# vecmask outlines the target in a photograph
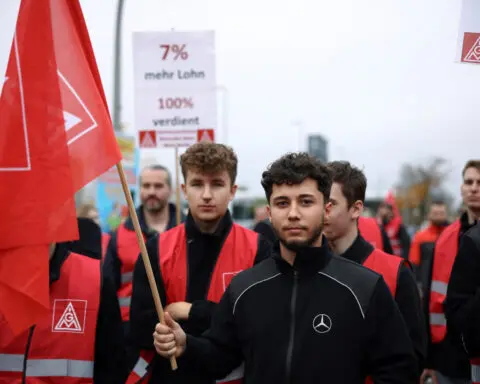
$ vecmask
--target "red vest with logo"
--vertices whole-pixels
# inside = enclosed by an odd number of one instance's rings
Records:
[[[381,230],[377,222],[374,218],[364,217],[363,216],[358,218],[358,228],[360,233],[362,237],[374,247],[383,250],[383,242]]]
[[[379,250],[380,249],[375,249],[367,258],[362,265],[382,275],[385,281],[391,292],[394,298],[396,294],[399,270],[404,261],[403,259],[397,256],[391,255]]]
[[[106,258],[105,257],[108,246],[111,236],[107,233],[102,233],[101,241],[102,253],[102,259]]]
[[[53,283],[50,288],[50,302],[51,310],[49,314],[28,331],[14,338],[5,322],[0,322],[0,384],[18,384],[23,383],[22,376],[26,377],[25,384],[82,384],[93,383],[93,374],[96,330],[101,290],[101,261],[74,253],[70,253],[62,266],[59,280]],[[23,361],[27,354],[27,362]]]
[[[459,219],[445,229],[436,241],[433,260],[432,279],[430,289],[429,316],[431,339],[433,343],[440,343],[445,337],[447,331],[445,314],[443,304],[446,298],[448,284],[453,266],[457,253],[459,236],[461,225]]]
[[[133,273],[136,262],[140,253],[137,236],[135,231],[127,229],[123,223],[117,228],[117,255],[121,263],[121,285],[117,292],[123,322],[129,321],[131,300],[133,283]]]
[[[472,359],[470,360],[471,366],[471,374],[472,384],[480,384],[480,358],[475,358],[477,359]]]
[[[213,271],[206,300],[218,303],[232,279],[237,273],[250,268],[254,265],[258,247],[258,234],[234,223],[224,242]],[[163,233],[159,237],[159,257],[160,269],[166,292],[167,303],[186,301],[188,273],[187,256],[187,241],[184,223]],[[153,353],[144,352],[141,356],[126,383],[137,383],[147,373],[146,368],[153,358]],[[220,383],[241,384],[243,376],[243,366],[239,366],[223,380],[216,381]]]
[[[388,236],[393,250],[393,254],[398,256],[402,256],[402,249],[399,238],[399,231],[401,223],[401,219],[398,217],[394,217],[389,223],[384,226],[385,232],[386,232]]]

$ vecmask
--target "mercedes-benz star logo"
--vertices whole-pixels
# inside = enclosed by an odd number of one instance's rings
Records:
[[[324,314],[318,314],[313,320],[313,328],[317,333],[322,334],[327,333],[331,330],[332,326],[332,321],[330,317],[328,315]]]

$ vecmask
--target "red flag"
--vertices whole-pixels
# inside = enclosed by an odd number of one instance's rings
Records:
[[[116,142],[88,34],[78,0],[22,0],[2,93],[0,98],[0,204],[3,213],[0,225],[0,311],[16,333],[33,324],[49,305],[48,288],[49,271],[48,244],[79,238],[74,203],[75,192],[120,161],[121,155]]]
[[[85,21],[78,0],[64,0],[58,1],[50,0],[53,23],[54,42],[60,82],[66,124],[66,128],[72,167],[74,189],[78,190],[113,166],[121,160],[121,153],[118,147],[111,121],[105,96]]]

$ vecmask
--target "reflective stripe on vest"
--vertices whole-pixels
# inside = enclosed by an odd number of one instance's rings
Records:
[[[391,255],[379,250],[380,249],[375,249],[365,260],[363,264],[366,267],[382,275],[393,297],[395,297],[397,288],[398,276],[400,267],[403,263],[403,259],[397,256]]]
[[[358,222],[358,229],[362,237],[373,246],[378,249],[383,250],[383,242],[382,235],[380,227],[377,222],[374,218],[366,217],[359,217]]]
[[[74,253],[69,253],[60,270],[59,279],[50,285],[50,311],[37,321],[34,327],[17,336],[12,336],[7,325],[0,322],[0,382],[20,382],[22,376],[47,378],[40,381],[53,384],[62,383],[80,383],[85,384],[93,382],[96,331],[101,291],[101,260],[92,258]],[[28,347],[28,358],[24,360]]]
[[[130,316],[130,306],[131,300],[133,275],[134,267],[140,253],[140,249],[135,231],[127,229],[124,222],[118,227],[116,235],[117,256],[121,265],[121,285],[117,292],[123,322],[128,321]]]
[[[480,384],[480,358],[476,359],[471,359],[470,364],[471,362],[471,374],[472,384]]]
[[[446,228],[438,238],[435,244],[432,272],[432,280],[430,284],[429,319],[431,337],[432,343],[440,343],[445,337],[447,331],[446,326],[446,320],[444,310],[444,302],[446,297],[450,276],[457,253],[460,228],[460,221],[457,220]]]
[[[136,384],[140,382],[146,382],[150,377],[150,372],[148,369],[149,365],[155,356],[155,352],[144,350],[140,352],[140,355],[134,367],[130,373],[125,383],[126,384]]]
[[[27,360],[26,369],[26,377],[61,377],[84,378],[93,378],[93,369],[94,365],[93,361],[89,361],[62,359],[32,359]],[[22,373],[24,366],[24,355],[4,354],[0,354],[0,371],[11,372],[17,372]]]

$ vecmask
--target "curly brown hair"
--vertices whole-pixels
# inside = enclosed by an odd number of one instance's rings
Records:
[[[332,181],[330,171],[324,163],[304,152],[298,153],[289,153],[278,159],[269,166],[267,170],[263,172],[261,183],[265,191],[267,201],[270,202],[270,198],[273,190],[273,185],[281,185],[285,184],[292,185],[300,184],[307,179],[314,179],[317,183],[318,189],[323,195],[326,203],[330,196],[330,192]]]
[[[237,175],[237,166],[238,162],[237,157],[232,148],[223,144],[207,142],[200,142],[189,147],[180,157],[180,164],[184,180],[186,180],[188,170],[208,174],[212,174],[224,171],[227,171],[231,180],[231,184],[234,185]]]

